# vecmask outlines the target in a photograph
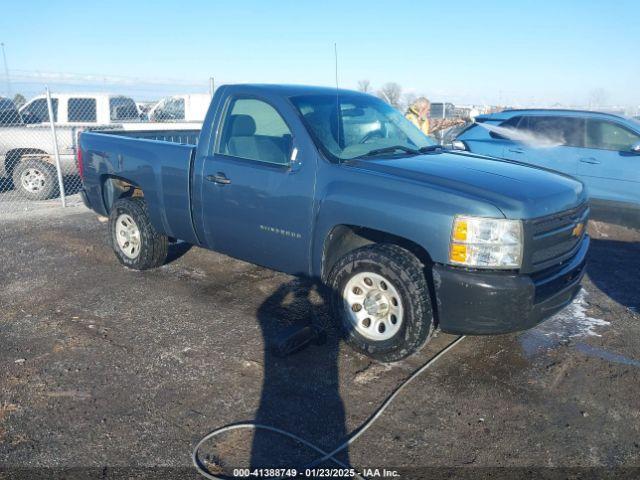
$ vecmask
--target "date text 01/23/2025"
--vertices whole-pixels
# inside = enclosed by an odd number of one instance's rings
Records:
[[[309,478],[336,478],[355,477],[357,473],[355,469],[335,468],[314,468],[306,469],[302,472],[298,472],[296,469],[276,468],[261,468],[257,469],[234,469],[233,473],[234,477],[245,478],[255,477],[258,478],[288,477]],[[368,478],[392,478],[399,477],[399,473],[395,470],[372,468],[365,468],[358,474]]]

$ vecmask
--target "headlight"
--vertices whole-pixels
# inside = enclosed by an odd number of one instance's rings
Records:
[[[522,224],[520,220],[511,220],[476,217],[457,216],[454,220],[451,236],[449,259],[452,264],[479,268],[515,269],[520,268],[522,259]]]

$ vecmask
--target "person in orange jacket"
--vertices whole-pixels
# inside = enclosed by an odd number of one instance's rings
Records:
[[[430,101],[424,97],[418,97],[408,108],[405,117],[409,120],[420,130],[426,135],[430,135]]]
[[[425,97],[419,97],[410,105],[405,114],[405,117],[409,120],[420,130],[426,135],[433,135],[438,132],[454,126],[466,123],[465,120],[456,118],[442,119],[432,119],[430,115],[431,102]]]

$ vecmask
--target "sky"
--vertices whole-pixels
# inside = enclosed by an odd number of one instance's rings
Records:
[[[0,19],[0,42],[4,42],[12,90],[38,91],[45,82],[61,89],[115,89],[147,96],[166,91],[206,91],[209,77],[214,77],[216,84],[242,82],[335,85],[334,42],[338,51],[338,77],[341,88],[356,88],[358,80],[368,79],[375,89],[387,82],[398,82],[406,93],[427,95],[432,101],[520,105],[560,104],[585,105],[595,97],[609,105],[640,106],[640,54],[639,2],[627,0],[611,2],[601,0],[475,1],[314,1],[243,0],[227,1],[80,1],[2,0]],[[0,95],[7,87],[0,69]]]

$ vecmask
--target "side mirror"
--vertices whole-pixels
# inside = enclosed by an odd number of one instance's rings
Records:
[[[460,150],[465,151],[467,150],[466,146],[463,141],[458,140],[454,140],[451,144],[451,149],[454,150]]]
[[[631,148],[631,152],[640,155],[640,142],[636,142],[638,143],[633,144]]]

